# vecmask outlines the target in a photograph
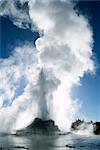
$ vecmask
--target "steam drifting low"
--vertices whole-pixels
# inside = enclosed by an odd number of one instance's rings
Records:
[[[40,34],[40,38],[36,39],[36,47],[29,43],[26,43],[25,45],[14,48],[12,55],[8,57],[10,58],[0,60],[0,106],[1,104],[0,113],[0,130],[6,132],[6,130],[10,132],[11,131],[23,128],[32,122],[35,117],[39,117],[45,120],[50,118],[54,120],[61,130],[68,131],[72,121],[75,117],[80,106],[78,101],[71,99],[71,90],[74,84],[79,84],[80,80],[83,76],[85,72],[94,70],[94,66],[93,62],[91,58],[92,54],[92,46],[93,42],[91,29],[89,25],[88,19],[83,16],[76,13],[76,10],[74,10],[74,5],[71,1],[67,0],[27,0],[13,1],[3,0],[0,4],[0,15],[4,16],[9,16],[15,25],[23,28],[29,28],[28,24],[31,23],[31,30],[33,31],[34,29],[38,30]],[[17,5],[18,1],[23,7],[27,3],[28,10],[21,8],[20,11]],[[7,101],[10,107],[4,107],[4,102]],[[4,6],[5,1],[9,4]],[[24,26],[22,25],[24,20]],[[13,18],[10,17],[13,16]]]

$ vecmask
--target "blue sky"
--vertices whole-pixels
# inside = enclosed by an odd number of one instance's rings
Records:
[[[81,113],[79,114],[82,114],[88,118],[94,120],[100,120],[100,69],[99,65],[100,61],[100,36],[99,38],[100,32],[100,19],[99,21],[100,15],[99,11],[100,9],[100,1],[80,1],[78,5],[79,9],[81,9],[84,14],[89,17],[90,23],[93,29],[94,37],[94,45],[93,49],[97,70],[96,68],[96,72],[94,75],[89,73],[85,74],[81,81],[82,86],[75,86],[72,91],[72,96],[75,100],[77,98],[81,100],[83,104],[81,109]],[[15,26],[8,18],[0,17],[0,33],[1,31],[0,38],[0,58],[5,58],[9,57],[10,54],[12,49],[16,46],[16,44],[25,42],[26,41],[33,43],[34,46],[35,41],[39,36],[40,35],[36,32],[33,32],[32,34],[31,30],[27,29],[22,29]]]
[[[81,1],[78,5],[79,9],[81,9],[82,13],[89,17],[90,23],[93,29],[94,46],[93,47],[94,58],[96,65],[96,73],[93,75],[87,73],[81,80],[81,82],[82,86],[78,87],[75,87],[73,90],[73,97],[76,97],[82,100],[82,104],[83,103],[81,111],[87,118],[96,120],[100,120],[100,18],[100,12],[99,14],[100,8],[100,1]]]
[[[1,32],[0,36],[1,36],[0,40],[1,38],[0,43],[0,57],[3,58],[7,58],[10,54],[11,50],[13,50],[13,48],[19,44],[27,41],[32,43],[34,44],[36,39],[40,36],[39,35],[37,32],[32,33],[31,30],[27,29],[24,29],[18,28],[14,25],[13,24],[8,18],[0,17],[0,24]]]

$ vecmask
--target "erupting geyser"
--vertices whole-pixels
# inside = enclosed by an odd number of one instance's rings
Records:
[[[16,7],[18,1],[12,1],[7,0],[4,6],[3,4],[5,0],[0,3],[0,15],[13,16],[11,19],[15,25],[21,28],[29,28],[29,24],[31,23],[31,29],[33,32],[36,28],[40,34],[40,38],[37,39],[35,43],[36,47],[32,46],[32,44],[26,43],[25,45],[21,46],[15,48],[12,54],[9,58],[0,61],[0,102],[1,106],[0,111],[0,130],[5,132],[7,131],[11,131],[26,127],[28,125],[33,121],[35,117],[39,117],[42,119],[51,119],[55,121],[55,124],[59,126],[59,129],[63,130],[68,131],[73,120],[74,119],[79,107],[79,102],[72,100],[71,95],[71,89],[74,84],[79,84],[81,76],[83,78],[84,73],[88,71],[93,71],[94,67],[93,62],[91,58],[92,54],[92,47],[93,41],[92,36],[92,32],[87,19],[82,15],[76,12],[74,8],[74,3],[69,0],[19,0],[21,6],[28,2],[27,10],[20,7]],[[3,104],[6,100],[9,104],[8,107],[3,107]],[[20,94],[17,92],[21,90]],[[24,86],[19,86],[22,84]]]

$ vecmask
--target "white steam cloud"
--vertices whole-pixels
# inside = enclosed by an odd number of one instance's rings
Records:
[[[92,36],[92,32],[87,19],[82,15],[78,15],[74,9],[74,6],[72,2],[67,0],[28,0],[29,11],[28,16],[24,11],[22,15],[22,19],[24,19],[24,15],[31,19],[32,25],[36,26],[40,32],[43,31],[43,36],[42,36],[36,40],[36,48],[29,44],[27,44],[22,47],[18,47],[14,50],[12,55],[8,59],[0,60],[0,82],[2,83],[0,86],[0,101],[1,106],[0,113],[0,129],[4,130],[9,128],[9,131],[11,126],[13,130],[25,127],[36,117],[40,117],[43,119],[53,119],[60,129],[68,131],[73,120],[78,110],[79,106],[79,102],[71,99],[71,89],[74,84],[79,84],[81,76],[83,78],[84,73],[88,71],[93,71],[94,67],[93,62],[91,58],[92,54],[92,47],[93,41]],[[12,13],[14,17],[16,16],[15,11],[21,12],[13,7],[14,10],[9,13],[8,9],[12,5],[9,1],[9,7],[8,4],[2,12],[0,8],[0,14],[9,16]],[[6,99],[10,102],[10,106],[5,109],[2,105]],[[16,94],[21,89],[20,85],[22,80],[24,84],[23,90],[20,95]],[[20,26],[20,22],[17,22],[13,20],[14,24]],[[20,3],[24,2],[20,0]],[[18,19],[20,20],[20,16]],[[22,119],[25,117],[26,119]]]
[[[15,25],[21,28],[29,28],[29,26],[31,23],[31,21],[28,13],[28,9],[27,0],[19,0],[21,1],[17,0],[0,0],[0,16],[5,16],[5,17],[9,16],[9,18],[12,22],[13,20],[14,25]]]

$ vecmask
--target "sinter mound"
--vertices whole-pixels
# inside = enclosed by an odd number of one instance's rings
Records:
[[[48,134],[58,132],[60,131],[57,125],[54,124],[56,123],[52,120],[43,120],[39,118],[35,118],[35,120],[27,127],[21,130],[17,131],[16,135],[17,133],[17,135],[20,134],[26,134],[30,133],[28,134],[32,133],[34,134],[37,133],[39,134],[44,133],[42,134],[47,133]]]

